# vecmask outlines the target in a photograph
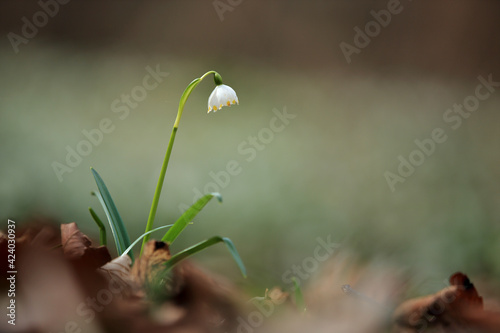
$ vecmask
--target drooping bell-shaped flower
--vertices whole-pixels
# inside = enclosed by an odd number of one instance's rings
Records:
[[[211,94],[208,101],[208,113],[212,111],[216,111],[224,106],[230,106],[234,104],[239,104],[239,101],[235,91],[230,87],[226,85],[222,84],[222,79],[217,73],[214,77],[215,82],[217,86],[216,87]]]

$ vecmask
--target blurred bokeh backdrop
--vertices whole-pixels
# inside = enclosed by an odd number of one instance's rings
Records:
[[[249,280],[243,281],[224,247],[211,248],[196,259],[243,285],[268,286],[282,283],[282,274],[314,253],[318,236],[341,244],[339,251],[356,253],[360,265],[378,260],[415,275],[418,281],[441,281],[457,270],[494,280],[500,277],[500,165],[499,145],[500,67],[500,1],[494,1],[196,1],[44,1],[0,3],[0,157],[0,218],[25,221],[38,216],[50,217],[62,223],[74,221],[97,240],[98,232],[87,210],[90,205],[104,218],[99,202],[89,193],[97,188],[88,167],[94,167],[105,180],[133,239],[143,232],[181,93],[189,82],[209,70],[217,70],[238,93],[240,105],[206,115],[207,98],[214,87],[210,78],[199,85],[189,99],[181,122],[155,225],[171,223],[180,215],[179,206],[191,204],[197,191],[218,189],[224,197],[224,204],[210,203],[176,244],[174,251],[216,234],[232,238],[249,270]],[[89,152],[57,177],[53,162],[65,164],[69,149]],[[105,119],[109,119],[108,132],[94,137],[96,144],[81,144]],[[238,161],[239,173],[228,178],[223,176],[229,161]],[[141,89],[149,72],[157,72],[155,89]],[[442,129],[441,143],[428,143],[436,129]],[[415,140],[427,143],[427,154],[421,153]],[[288,119],[276,121],[272,119],[286,111]],[[418,166],[399,166],[411,160]]]

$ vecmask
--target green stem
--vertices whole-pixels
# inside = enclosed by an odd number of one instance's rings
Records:
[[[171,135],[158,181],[155,192],[146,227],[145,234],[152,230],[154,221],[156,214],[159,201],[168,165],[174,142],[175,138],[183,111],[186,102],[191,93],[194,89],[204,78],[210,74],[218,75],[218,73],[214,71],[209,71],[202,76],[192,81],[186,88],[182,95],[180,100],[176,119],[174,123]],[[144,248],[150,237],[148,233],[143,239],[141,250],[141,255]]]
[[[105,246],[107,245],[107,241],[106,230],[104,225],[100,218],[97,215],[94,210],[90,207],[88,208],[91,215],[96,224],[97,224],[100,231],[100,245],[104,245]]]

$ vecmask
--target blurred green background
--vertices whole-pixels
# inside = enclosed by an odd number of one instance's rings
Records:
[[[499,121],[500,92],[496,91],[454,131],[443,119],[444,112],[475,92],[479,75],[500,81],[499,44],[500,1],[401,1],[402,11],[347,63],[339,45],[343,42],[353,44],[355,30],[375,19],[369,11],[387,9],[388,1],[221,1],[116,2],[70,2],[60,7],[27,43],[18,44],[18,53],[9,40],[9,32],[21,35],[25,17],[30,21],[42,9],[38,2],[5,2],[1,3],[0,87],[1,217],[24,221],[43,215],[64,223],[74,221],[97,240],[99,234],[86,209],[92,205],[103,219],[102,209],[90,192],[97,189],[88,167],[93,166],[105,180],[133,239],[143,232],[180,96],[187,83],[209,70],[217,70],[238,93],[240,105],[206,115],[207,99],[214,86],[209,78],[199,85],[189,99],[180,125],[155,225],[171,223],[179,216],[179,204],[191,204],[196,190],[213,181],[209,173],[225,170],[228,161],[237,160],[243,170],[221,189],[224,204],[210,203],[174,246],[175,251],[216,234],[232,238],[249,270],[249,281],[243,281],[230,257],[222,246],[205,251],[196,260],[244,285],[269,286],[280,284],[283,272],[313,254],[319,236],[342,244],[341,250],[356,253],[365,262],[381,260],[421,278],[441,280],[457,270],[494,280],[500,277],[500,222]],[[389,188],[383,173],[397,171],[399,154],[407,158],[416,147],[414,141],[429,138],[433,129],[442,127],[449,138],[403,183],[398,183],[394,192]],[[110,118],[115,127],[60,183],[51,164],[65,161],[68,146],[74,149],[85,137],[81,131],[96,129],[103,118]],[[148,66],[170,73],[123,121],[112,109],[112,102],[142,83]],[[237,148],[269,126],[274,110],[285,110],[296,117],[249,161]]]

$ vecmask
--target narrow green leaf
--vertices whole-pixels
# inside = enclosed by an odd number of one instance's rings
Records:
[[[174,255],[166,262],[165,266],[167,271],[171,269],[177,264],[181,261],[205,249],[206,248],[221,242],[225,243],[225,244],[239,268],[243,276],[243,277],[247,278],[246,269],[234,245],[230,239],[225,237],[215,236],[192,246]]]
[[[130,239],[127,232],[122,219],[118,211],[104,182],[98,173],[92,167],[91,170],[95,179],[99,192],[93,192],[98,198],[105,212],[113,234],[118,253],[120,256],[124,251],[124,250],[130,246]],[[131,253],[131,257],[133,261],[133,256]]]
[[[220,194],[213,192],[215,193],[206,194],[201,198],[182,214],[182,216],[174,223],[173,227],[169,229],[161,240],[169,245],[171,245],[178,236],[186,227],[192,220],[205,206],[213,197],[217,198],[219,202],[222,202],[222,198]]]
[[[228,238],[226,237],[221,238],[224,242],[229,251],[233,257],[233,258],[237,264],[242,274],[245,279],[247,276],[246,269],[242,260],[232,241]]]
[[[122,256],[127,254],[138,242],[146,236],[154,232],[165,228],[171,227],[174,225],[170,224],[172,225],[167,225],[159,227],[158,227],[143,234],[136,239],[122,254]]]
[[[301,289],[300,285],[296,277],[293,277],[292,280],[294,284],[294,291],[295,301],[296,305],[300,311],[305,312],[306,312],[306,307],[303,295]]]
[[[88,207],[89,211],[93,219],[97,225],[100,231],[100,245],[107,245],[107,240],[106,229],[102,221],[91,207]]]

